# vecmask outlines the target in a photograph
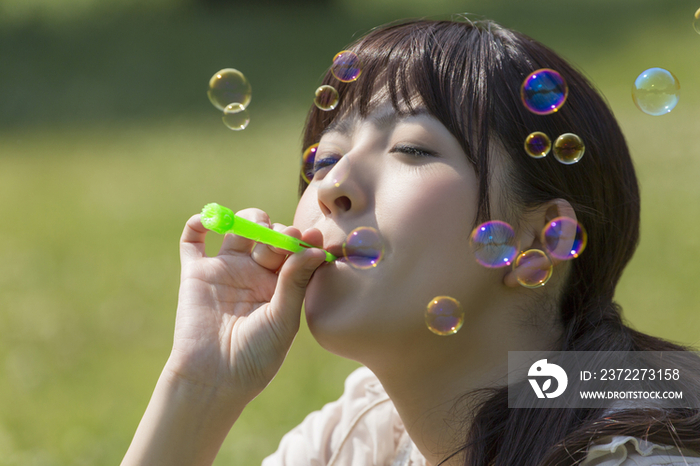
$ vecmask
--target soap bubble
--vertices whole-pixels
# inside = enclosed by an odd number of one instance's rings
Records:
[[[345,50],[336,54],[333,59],[333,63],[331,67],[331,72],[336,78],[342,82],[352,82],[358,79],[362,71],[362,66],[359,58],[353,51]]]
[[[551,140],[545,133],[539,132],[534,132],[527,136],[524,144],[524,148],[528,155],[534,158],[542,158],[546,156],[550,150],[551,146]]]
[[[383,258],[385,250],[383,241],[377,230],[371,227],[358,227],[349,234],[342,246],[344,260],[352,266],[358,269],[369,269],[377,266]]]
[[[314,178],[329,179],[332,184],[337,187],[341,185],[348,177],[350,169],[349,161],[346,161],[338,167],[339,163],[344,158],[344,154],[339,147],[331,143],[325,142],[313,144],[306,149],[302,156],[302,160],[301,173],[303,178],[307,183],[311,183]]]
[[[316,89],[314,103],[320,110],[329,111],[335,109],[338,104],[339,100],[339,95],[336,89],[329,85],[323,85]]]
[[[650,115],[655,116],[663,115],[673,110],[679,101],[680,89],[680,83],[674,74],[667,70],[660,68],[650,68],[641,73],[634,82],[632,93],[633,100],[636,106],[643,112]]]
[[[474,229],[470,237],[470,245],[474,248],[474,252],[477,262],[482,265],[489,268],[497,268],[511,265],[511,263],[518,251],[517,240],[513,228],[507,223],[502,221],[494,220],[483,223]]]
[[[581,159],[585,152],[585,146],[582,139],[578,135],[571,133],[564,133],[555,140],[552,151],[556,159],[560,162],[567,165],[576,163]]]
[[[314,170],[315,156],[319,145],[320,144],[316,143],[309,146],[304,152],[302,156],[302,164],[301,173],[303,178],[307,183],[311,183],[314,175]]]
[[[209,82],[209,89],[207,93],[210,101],[214,106],[220,110],[224,110],[229,104],[236,103],[240,104],[245,109],[250,102],[252,94],[251,85],[240,71],[231,68],[227,68],[219,71],[213,75]]]
[[[698,34],[700,34],[700,8],[695,12],[694,16],[693,27]]]
[[[547,68],[543,68],[535,71],[526,77],[521,86],[521,98],[523,103],[528,110],[536,114],[543,115],[550,114],[559,110],[564,104],[568,95],[568,87],[563,77],[556,71]]]
[[[425,311],[425,321],[429,330],[438,335],[443,336],[455,334],[462,326],[464,322],[464,312],[460,304],[456,299],[446,296],[438,296],[430,301]]]
[[[541,233],[541,242],[546,249],[550,256],[560,260],[568,260],[578,257],[583,251],[587,244],[587,234],[582,225],[572,218],[566,217],[557,217],[549,222],[543,229]]]
[[[237,131],[245,129],[248,125],[250,121],[249,112],[241,103],[231,103],[224,108],[224,113],[222,119],[225,125],[229,128]]]
[[[551,260],[546,253],[538,249],[530,249],[519,254],[515,259],[513,263],[513,268],[516,273],[516,278],[519,284],[528,288],[536,288],[542,286],[548,281],[552,274],[553,269],[553,265]]]

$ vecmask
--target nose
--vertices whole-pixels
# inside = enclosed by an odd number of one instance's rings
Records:
[[[339,160],[325,175],[319,183],[317,192],[319,207],[325,216],[335,217],[362,212],[367,207],[367,181],[359,166],[356,166],[347,154]]]

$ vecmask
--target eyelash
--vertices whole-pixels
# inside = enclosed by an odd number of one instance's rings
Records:
[[[402,153],[417,158],[435,157],[437,155],[435,152],[410,145],[400,144],[396,144],[389,152]],[[329,154],[315,160],[310,174],[310,178],[314,178],[318,172],[339,162],[343,155],[333,154]]]
[[[398,144],[392,148],[390,152],[397,152],[405,154],[416,157],[434,157],[437,155],[432,151],[409,145]]]
[[[312,169],[312,177],[315,177],[318,172],[328,167],[335,165],[342,157],[342,155],[336,154],[328,154],[314,160],[314,163]]]

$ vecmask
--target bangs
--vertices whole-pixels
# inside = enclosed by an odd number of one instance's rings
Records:
[[[351,112],[358,112],[361,117],[366,117],[378,106],[390,103],[398,114],[415,114],[420,110],[425,111],[443,124],[457,139],[468,158],[479,172],[474,143],[466,135],[478,134],[483,118],[486,103],[485,80],[478,64],[479,50],[486,41],[480,39],[480,34],[490,34],[492,23],[485,27],[472,23],[460,23],[458,28],[453,22],[425,21],[419,20],[392,25],[372,32],[347,48],[358,56],[362,65],[362,71],[357,81],[345,83],[340,81],[328,70],[321,84],[333,86],[339,93],[339,105],[332,111],[322,111],[313,105],[307,119],[303,143],[304,148],[318,142],[324,130],[338,118]],[[300,193],[306,188],[306,182],[301,179]]]

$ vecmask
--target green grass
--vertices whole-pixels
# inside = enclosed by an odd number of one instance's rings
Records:
[[[104,74],[113,103],[101,113],[93,101],[104,93],[69,94],[37,88],[37,100],[32,100],[36,74],[53,50],[42,43],[79,44],[87,50],[100,31],[36,33],[30,27],[14,35],[2,30],[2,38],[44,38],[6,56],[17,73],[3,73],[2,89],[16,89],[38,113],[36,119],[24,108],[14,120],[7,106],[0,111],[4,125],[0,130],[0,455],[0,466],[117,464],[125,452],[169,352],[176,305],[179,269],[177,242],[186,219],[210,201],[236,209],[254,206],[266,210],[276,222],[290,223],[296,202],[296,181],[301,126],[304,116],[302,89],[293,94],[279,78],[280,89],[265,91],[275,80],[262,77],[280,71],[274,63],[256,62],[251,79],[255,94],[251,108],[251,127],[237,134],[226,129],[196,83],[205,84],[215,66],[232,66],[223,52],[210,50],[225,34],[224,19],[195,17],[189,22],[177,17],[187,34],[210,33],[202,47],[170,45],[167,26],[149,23],[139,34],[143,48],[129,55],[129,46],[114,46],[99,72],[91,69],[92,59],[76,53],[69,66],[56,63],[56,80],[79,89],[86,76],[97,85]],[[581,67],[608,97],[631,146],[642,188],[642,242],[619,287],[617,298],[631,324],[641,330],[687,344],[700,343],[699,287],[700,173],[700,84],[700,64],[694,59],[700,40],[682,9],[665,10],[657,17],[632,13],[616,33],[602,40],[585,27],[597,24],[591,17],[582,18],[580,37],[555,38],[563,32],[564,7],[547,12],[560,18],[550,29],[538,26],[533,16],[518,18],[522,10],[507,11],[507,2],[496,2],[490,15],[507,24],[526,28]],[[282,435],[311,412],[341,394],[343,379],[357,364],[339,359],[321,350],[303,326],[286,363],[269,388],[247,408],[225,443],[216,464],[257,464],[274,449]],[[310,97],[322,68],[302,62],[305,56],[325,56],[351,39],[346,30],[324,39],[294,36],[294,26],[242,55],[246,60],[269,49],[288,47],[290,72],[307,69],[292,82],[309,80],[304,89]],[[631,102],[630,85],[639,72],[651,66],[665,66],[678,75],[682,85],[681,103],[671,114],[655,118],[640,113]],[[191,57],[204,50],[205,61],[179,63],[187,80],[154,91],[158,98],[151,101],[144,93],[143,76],[109,76],[109,63],[125,64],[135,57],[136,67],[160,59],[152,75],[172,64],[156,52]],[[348,30],[367,30],[371,25],[350,16]],[[206,249],[215,253],[221,239],[212,235]],[[252,34],[264,22],[258,16],[245,34]],[[283,27],[282,16],[271,15],[272,27]],[[143,95],[145,109],[134,110],[126,104],[139,103]],[[159,107],[170,95],[174,104],[164,110]],[[178,100],[181,87],[187,89],[185,101]],[[278,49],[272,58],[283,60]]]
[[[256,206],[269,212],[274,221],[289,223],[296,203],[297,149],[303,112],[289,110],[281,116],[254,119],[247,131],[235,133],[225,128],[214,111],[210,121],[179,121],[120,128],[108,127],[15,133],[10,144],[5,143],[0,181],[0,211],[4,226],[0,234],[0,310],[0,372],[0,465],[47,464],[106,464],[118,462],[129,442],[170,348],[179,276],[177,243],[185,220],[208,202],[216,201],[235,209]],[[340,395],[343,378],[356,364],[336,359],[318,348],[304,327],[279,378],[245,413],[223,451],[220,460],[235,459],[237,464],[248,464],[273,450],[282,434],[312,410]],[[215,253],[222,238],[212,235],[207,246],[209,254]]]

